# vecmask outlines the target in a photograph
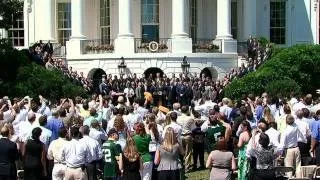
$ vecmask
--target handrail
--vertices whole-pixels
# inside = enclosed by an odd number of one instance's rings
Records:
[[[140,38],[135,38],[135,52],[138,53],[164,53],[171,52],[171,43],[170,38],[163,38],[151,40],[147,40]],[[156,42],[158,46],[158,47],[153,50],[149,46],[152,41]]]
[[[215,44],[213,39],[199,38],[195,39],[197,40],[193,40],[192,47],[193,53],[220,53],[221,51],[221,41],[218,46],[216,42]]]
[[[91,40],[82,40],[82,54],[98,54],[109,53],[113,53],[114,51],[114,40],[112,39],[93,39]]]

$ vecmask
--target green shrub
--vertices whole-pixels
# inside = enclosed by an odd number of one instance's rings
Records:
[[[48,99],[52,101],[64,97],[68,97],[70,98],[76,96],[86,96],[85,90],[80,86],[74,84],[60,72],[56,70],[49,71],[43,67],[36,64],[31,62],[33,61],[26,56],[26,52],[17,50],[13,48],[10,44],[6,44],[4,41],[0,41],[0,46],[2,50],[0,53],[0,95],[7,95],[11,97],[22,97],[28,95],[34,98],[38,97],[38,95],[41,95]]]
[[[298,83],[291,79],[286,79],[284,80],[279,80],[273,81],[267,84],[265,91],[269,93],[268,94],[274,97],[289,97],[291,93],[298,94],[302,93],[301,92],[301,88],[298,84]]]
[[[263,47],[266,47],[267,44],[271,42],[270,41],[264,37],[260,37],[259,36],[258,41]]]
[[[236,80],[226,87],[224,91],[225,96],[232,98],[240,99],[242,95],[251,93],[258,95],[266,91],[272,91],[273,94],[287,94],[283,92],[294,90],[291,88],[296,86],[298,91],[302,93],[314,93],[316,89],[320,88],[320,45],[297,45],[290,48],[284,48],[279,50],[274,54],[272,55],[271,59],[264,63],[256,72],[252,72],[240,79]],[[272,90],[272,87],[276,87],[281,85],[284,89],[278,89]]]

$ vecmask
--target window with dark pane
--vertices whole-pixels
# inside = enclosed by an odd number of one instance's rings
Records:
[[[142,35],[142,41],[145,42],[155,41],[159,41],[159,0],[141,0],[141,15]]]
[[[286,2],[284,1],[271,1],[270,4],[270,41],[277,44],[286,44]]]

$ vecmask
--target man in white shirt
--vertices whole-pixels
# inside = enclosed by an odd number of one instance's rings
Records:
[[[298,127],[298,128],[301,132],[303,136],[298,138],[298,146],[300,151],[302,163],[303,167],[304,165],[308,165],[308,162],[305,161],[306,157],[310,157],[310,152],[309,154],[310,147],[308,144],[308,140],[311,135],[311,132],[308,124],[302,120],[303,118],[303,112],[302,110],[298,110],[296,114],[297,116],[296,120],[295,118],[295,123]]]
[[[89,154],[87,157],[88,157],[86,166],[88,175],[88,180],[97,180],[97,173],[96,175],[97,169],[97,165],[102,158],[103,155],[101,147],[98,142],[98,141],[90,137],[89,138],[89,134],[90,130],[88,126],[84,126],[80,128],[82,129],[81,130],[83,137],[84,138],[80,139],[80,143],[86,145],[89,151],[90,156]]]
[[[223,106],[220,107],[220,112],[224,114],[227,118],[229,121],[230,112],[231,114],[232,109],[233,108],[229,107],[229,102],[231,101],[227,98],[223,98],[222,100]]]
[[[277,124],[274,122],[270,122],[269,124],[269,128],[265,133],[269,136],[270,142],[269,146],[270,145],[274,147],[277,148],[278,148],[280,144],[279,145],[280,137],[280,133],[281,132],[277,131]]]
[[[52,131],[48,130],[50,129],[45,128],[45,127],[47,123],[47,117],[48,116],[44,115],[39,118],[39,124],[42,131],[40,138],[40,140],[43,144],[44,142],[45,147],[48,148],[50,143],[50,139],[52,135]]]
[[[217,106],[217,104],[211,101],[209,97],[210,96],[205,95],[203,98],[204,102],[203,104],[196,106],[195,105],[195,110],[201,113],[202,116],[207,116],[208,118],[209,112],[210,110],[215,108],[214,107],[216,104]]]
[[[18,136],[20,141],[22,142],[26,142],[31,136],[31,133],[34,127],[39,127],[35,124],[36,116],[33,112],[29,112],[27,117],[28,119],[27,121],[23,121],[19,123],[19,132]]]
[[[107,140],[107,136],[105,132],[101,131],[100,125],[99,124],[97,120],[93,120],[91,123],[91,126],[89,134],[90,137],[98,141],[99,145],[102,146],[103,141]]]
[[[192,166],[191,162],[192,158],[192,131],[195,127],[195,123],[193,118],[190,116],[189,115],[189,111],[188,106],[182,106],[181,110],[182,114],[182,115],[177,118],[177,122],[181,127],[182,125],[182,132],[181,136],[182,140],[182,146],[184,150],[185,154],[184,156],[185,168],[187,170],[191,168]]]
[[[49,160],[54,160],[54,164],[52,172],[52,179],[57,180],[63,180],[65,173],[66,167],[65,162],[61,161],[59,158],[59,154],[61,151],[64,145],[65,144],[69,142],[66,139],[67,134],[68,132],[66,128],[63,128],[59,130],[59,138],[53,141],[52,142],[49,146],[48,150],[47,157]]]
[[[301,177],[301,156],[300,151],[298,147],[298,140],[299,138],[303,138],[303,135],[296,124],[294,123],[295,119],[292,115],[287,115],[286,120],[286,127],[284,131],[281,135],[280,142],[280,149],[284,151],[285,151],[285,156],[284,163],[286,167],[293,167],[296,169],[295,173],[297,177]],[[288,176],[290,177],[293,175],[290,173],[288,173]]]
[[[83,143],[81,143],[79,139],[80,135],[79,128],[75,127],[71,127],[70,132],[70,134],[72,138],[69,142],[64,145],[61,151],[59,158],[62,162],[66,162],[66,166],[67,166],[65,173],[65,179],[74,179],[87,180],[88,178],[87,173],[85,168],[85,164],[88,163],[88,158],[89,160],[91,154],[87,146]]]
[[[135,124],[136,124],[143,121],[143,120],[139,115],[139,114],[134,113],[134,109],[133,106],[129,106],[128,109],[129,114],[127,115],[125,123],[126,123],[127,127],[130,132],[134,132],[134,128]]]

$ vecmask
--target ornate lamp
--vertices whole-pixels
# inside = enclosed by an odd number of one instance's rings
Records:
[[[123,75],[124,74],[127,67],[126,63],[125,62],[124,57],[119,58],[121,59],[120,64],[119,62],[118,67],[120,74],[121,75]]]
[[[182,70],[184,74],[188,75],[189,74],[190,64],[187,60],[187,56],[184,56],[181,64]]]

